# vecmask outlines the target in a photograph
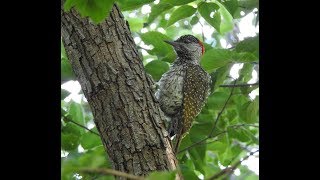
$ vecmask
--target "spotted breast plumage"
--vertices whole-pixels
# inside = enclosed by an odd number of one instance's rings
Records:
[[[171,137],[176,135],[174,146],[175,152],[177,151],[181,140],[191,127],[194,119],[200,112],[205,103],[206,100],[210,93],[211,81],[210,75],[200,66],[200,59],[204,52],[203,44],[195,37],[191,35],[186,35],[179,38],[175,41],[165,41],[174,47],[177,57],[173,64],[170,68],[169,71],[164,74],[159,81],[159,88],[156,94],[160,104],[160,108],[170,120],[168,131]]]

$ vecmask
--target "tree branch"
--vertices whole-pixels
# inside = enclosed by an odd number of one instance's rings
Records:
[[[92,133],[100,137],[99,133],[93,131],[83,125],[80,124],[72,120],[66,116],[64,114],[63,118],[67,120],[69,122],[71,122],[76,125],[82,128],[87,130]]]
[[[259,84],[259,82],[255,82],[257,83],[247,84],[225,84],[218,86],[221,87],[241,87],[254,86],[258,86]]]
[[[259,128],[259,126],[258,125],[250,124],[234,124],[236,125],[231,125],[227,127],[235,127],[248,126]]]
[[[209,144],[210,143],[215,142],[218,140],[214,140],[210,142],[208,142],[204,144],[201,143],[207,140],[207,139],[216,137],[221,135],[227,133],[227,131],[224,131],[220,132],[214,136],[209,137],[209,136],[189,146],[177,152],[180,153],[184,151],[188,150],[196,146],[201,145]],[[250,126],[254,127],[259,128],[259,126],[251,124],[239,124],[235,125],[231,125],[226,128],[230,127],[234,127],[234,129],[238,128],[239,127],[246,126]]]
[[[219,178],[219,177],[224,175],[227,174],[231,174],[242,162],[246,160],[251,156],[257,152],[259,151],[259,149],[257,150],[253,152],[252,152],[241,160],[240,160],[233,165],[234,166],[228,167],[224,169],[218,173],[214,175],[207,179],[210,180],[211,180]]]
[[[93,173],[105,175],[112,175],[126,178],[136,180],[142,180],[145,179],[141,176],[137,176],[130,174],[115,170],[111,169],[101,168],[94,169],[90,168],[82,168],[81,170],[80,168],[80,172],[87,173]]]
[[[188,150],[198,145],[205,145],[201,143],[203,143],[203,142],[210,138],[209,136],[205,138],[187,147],[177,152],[180,153],[184,151]],[[223,131],[219,133],[212,137],[216,137],[227,132],[228,131]],[[205,144],[211,143],[216,141],[212,141]]]
[[[227,104],[228,103],[230,99],[233,94],[234,90],[235,87],[233,86],[232,88],[229,96],[225,102],[223,107],[220,112],[219,112],[214,124],[214,125],[209,135],[207,136],[210,137],[211,137],[216,127],[218,121],[221,115],[225,109]],[[238,79],[236,79],[233,84],[234,85],[236,84],[237,80]]]

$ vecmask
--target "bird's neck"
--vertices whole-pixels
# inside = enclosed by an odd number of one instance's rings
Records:
[[[179,65],[185,64],[189,64],[200,65],[200,59],[191,58],[179,57],[174,61],[174,64]]]

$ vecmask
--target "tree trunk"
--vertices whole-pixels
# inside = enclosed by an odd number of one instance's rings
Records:
[[[144,176],[148,174],[152,171],[173,170],[177,168],[177,162],[171,147],[169,138],[164,126],[164,116],[155,99],[152,89],[153,82],[151,78],[145,73],[141,58],[139,55],[127,23],[124,19],[118,7],[114,5],[108,18],[103,22],[97,25],[88,20],[88,18],[82,18],[73,8],[69,13],[64,12],[62,1],[61,12],[61,29],[63,42],[69,59],[74,72],[80,84],[93,113],[95,122],[105,148],[112,162],[114,169],[136,175]]]

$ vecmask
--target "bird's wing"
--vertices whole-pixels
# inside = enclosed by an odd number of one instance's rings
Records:
[[[201,110],[205,103],[206,99],[208,96],[210,92],[210,88],[211,80],[209,75],[198,65],[189,65],[186,70],[186,75],[184,80],[183,89],[184,94],[183,95],[183,119],[184,129],[182,130],[182,134],[183,134],[189,130],[195,117],[199,114]]]
[[[182,106],[183,94],[182,92],[184,75],[185,71],[183,67],[177,66],[179,67],[172,67],[168,72],[163,75],[159,82],[160,86],[159,91],[157,96],[159,100],[162,111],[167,115],[172,116],[176,116],[178,112],[181,108]]]

